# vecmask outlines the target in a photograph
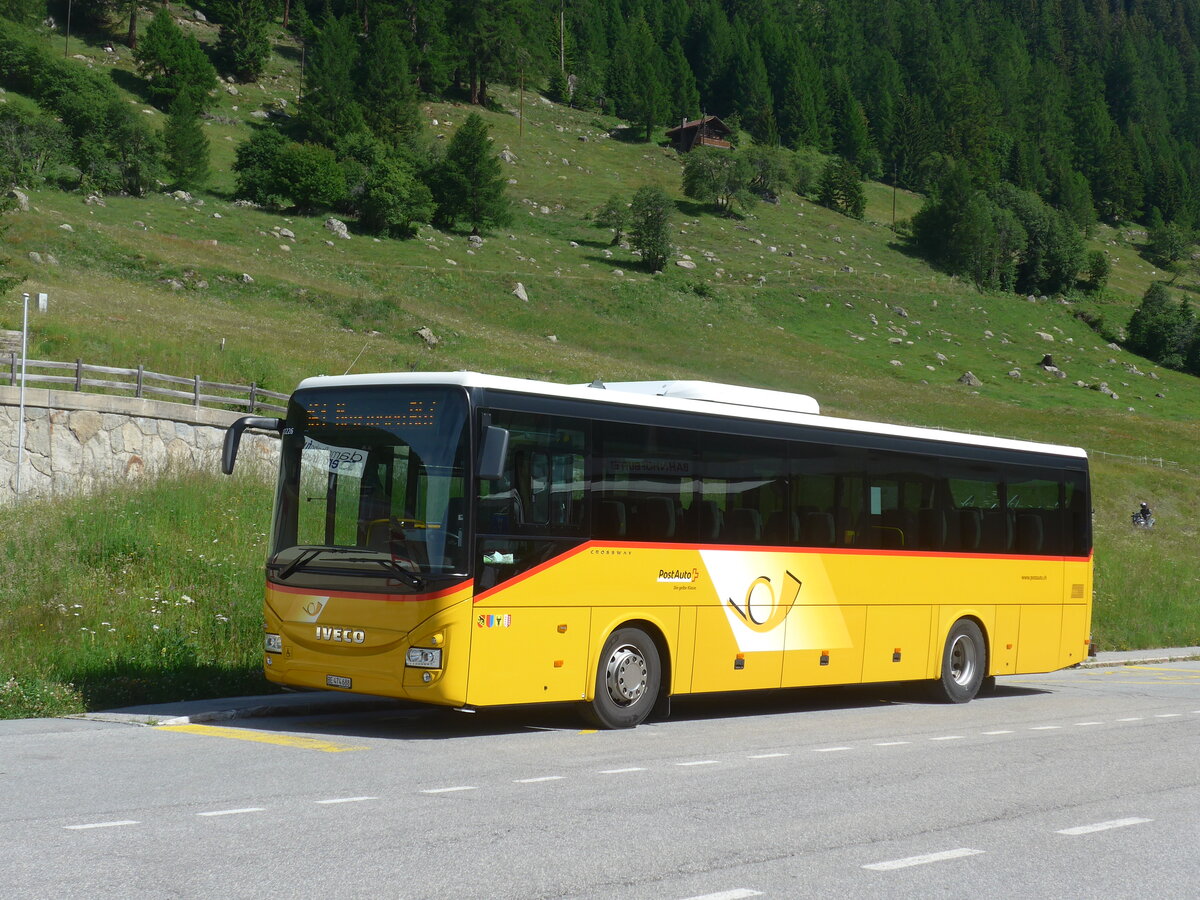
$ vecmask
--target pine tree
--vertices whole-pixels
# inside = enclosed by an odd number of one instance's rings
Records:
[[[665,104],[665,112],[664,123],[672,126],[679,125],[681,121],[698,118],[700,113],[700,102],[695,78],[677,37],[666,54],[664,76],[667,96]]]
[[[498,156],[494,153],[488,133],[489,128],[478,114],[472,113],[453,136],[434,178],[434,197],[437,204],[434,223],[442,227],[452,227],[461,220],[470,224],[472,234],[478,234],[486,228],[507,223],[512,218],[508,200],[505,195],[506,183]]]
[[[153,101],[161,107],[168,108],[181,93],[188,93],[197,107],[202,110],[207,108],[212,101],[208,94],[217,86],[216,71],[195,38],[184,34],[174,21],[166,6],[157,10],[134,54],[140,74],[149,81],[148,91]]]
[[[305,72],[305,90],[299,106],[299,117],[309,136],[318,141],[331,145],[341,137],[365,128],[363,113],[355,98],[354,74],[358,57],[353,15],[340,18],[328,17],[309,49]]]
[[[1193,337],[1194,319],[1187,305],[1172,302],[1169,292],[1163,284],[1155,281],[1147,290],[1141,302],[1130,318],[1127,329],[1126,349],[1152,361],[1176,368],[1182,367],[1184,354]]]
[[[367,125],[375,135],[395,147],[420,130],[416,83],[409,66],[408,54],[398,25],[390,20],[376,25],[370,33],[359,62],[357,97]]]
[[[861,219],[865,211],[865,196],[857,168],[845,159],[835,158],[825,166],[818,191],[818,200],[820,204],[852,218]]]
[[[218,54],[223,60],[227,70],[241,81],[252,81],[262,73],[270,56],[271,46],[268,34],[269,17],[264,0],[229,0],[225,6],[225,20],[221,26],[218,41]]]
[[[667,110],[667,95],[664,84],[666,61],[645,20],[639,15],[627,28],[621,45],[614,55],[619,65],[627,66],[618,93],[614,95],[615,112],[638,126],[647,142],[651,139],[654,127],[665,121]]]
[[[190,95],[184,92],[172,104],[163,132],[166,168],[177,186],[183,188],[201,187],[209,178],[209,143],[203,129],[198,108]]]

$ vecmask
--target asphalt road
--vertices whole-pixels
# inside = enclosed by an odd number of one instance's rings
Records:
[[[899,686],[782,692],[677,702],[671,720],[620,732],[585,731],[568,709],[532,708],[465,714],[389,705],[379,709],[151,727],[95,719],[0,722],[0,896],[7,898],[277,897],[510,898],[627,898],[736,900],[747,897],[1196,897],[1200,891],[1200,661],[1001,678],[996,694],[961,706],[926,704],[914,690]]]

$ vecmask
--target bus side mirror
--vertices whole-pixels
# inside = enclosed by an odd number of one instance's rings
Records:
[[[245,416],[240,418],[230,425],[226,432],[223,445],[221,468],[223,473],[227,475],[232,474],[239,446],[242,433],[246,428],[253,428],[281,433],[285,424],[282,419],[265,417]]]
[[[509,434],[508,430],[497,426],[487,426],[485,433],[479,461],[479,478],[483,480],[495,480],[503,477],[506,459],[508,454]]]

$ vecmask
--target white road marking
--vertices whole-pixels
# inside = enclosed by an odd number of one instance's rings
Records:
[[[935,737],[928,739],[931,741],[947,741],[964,739],[964,736],[960,735],[948,735],[944,736]]]
[[[565,778],[565,776],[555,776],[545,776],[514,780],[514,783],[527,784],[546,782],[557,780],[561,780]]]
[[[602,770],[599,774],[621,774],[634,772],[645,771],[645,768],[641,767],[628,767],[624,768],[607,770]]]
[[[1029,729],[1035,731],[1056,730],[1061,729],[1062,726],[1054,725],[1043,725],[1039,726],[1034,726]]]
[[[1183,714],[1173,713],[1167,713],[1165,714],[1156,714],[1154,718],[1166,718],[1181,717]]]
[[[789,753],[766,753],[762,754],[752,755],[746,758],[755,759],[763,759],[787,757]]]
[[[848,746],[834,746],[836,747],[816,748],[812,748],[812,752],[818,752],[822,753],[844,751],[852,750],[852,748]]]
[[[243,814],[255,812],[264,811],[265,808],[257,807],[251,807],[249,808],[241,808],[225,810],[202,812],[196,814],[197,816],[206,817],[210,817]]]
[[[1074,723],[1077,727],[1088,726],[1103,725],[1104,723],[1100,721],[1087,721],[1083,722]]]
[[[1116,720],[1119,722],[1128,722],[1141,721],[1144,717],[1138,716],[1139,717],[1134,717],[1120,718]]]
[[[85,830],[90,829],[116,827],[140,824],[138,820],[118,820],[120,821],[101,822],[63,826],[68,830]]]
[[[698,760],[700,761],[677,762],[676,765],[681,767],[700,766],[714,765],[719,764],[719,760]]]
[[[959,848],[946,851],[863,865],[861,868],[878,871],[886,871],[900,869],[920,865],[950,860],[984,853],[985,851],[967,848]]]
[[[1093,833],[1123,827],[1147,823],[1154,820],[1143,818],[1132,817],[1123,819],[1114,820],[1059,830],[1055,833],[1074,836]]]
[[[762,893],[751,889],[735,889],[716,893],[696,896],[689,898],[685,900],[744,900],[751,897],[762,896]]]
[[[900,741],[895,741],[881,742],[875,743],[874,746],[884,747],[891,746],[907,745],[912,743],[909,741],[898,740]]]
[[[475,786],[455,786],[449,787],[422,790],[421,793],[428,794],[436,794],[456,792],[469,791],[477,789]]]
[[[326,805],[359,802],[374,800],[380,799],[374,796],[358,796],[356,797],[334,798],[315,801],[316,803]]]
[[[984,732],[981,734],[990,736],[999,735],[1010,734],[1015,733],[1011,730],[993,730]]]

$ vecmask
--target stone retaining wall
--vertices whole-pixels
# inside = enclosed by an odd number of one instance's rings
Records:
[[[21,498],[88,491],[103,485],[154,475],[170,470],[201,469],[219,473],[221,450],[226,428],[240,413],[137,398],[27,388],[25,399],[25,451],[20,480]],[[0,387],[0,505],[15,502],[18,452],[19,387]],[[278,441],[274,435],[244,433],[237,468],[269,477],[277,463]]]

